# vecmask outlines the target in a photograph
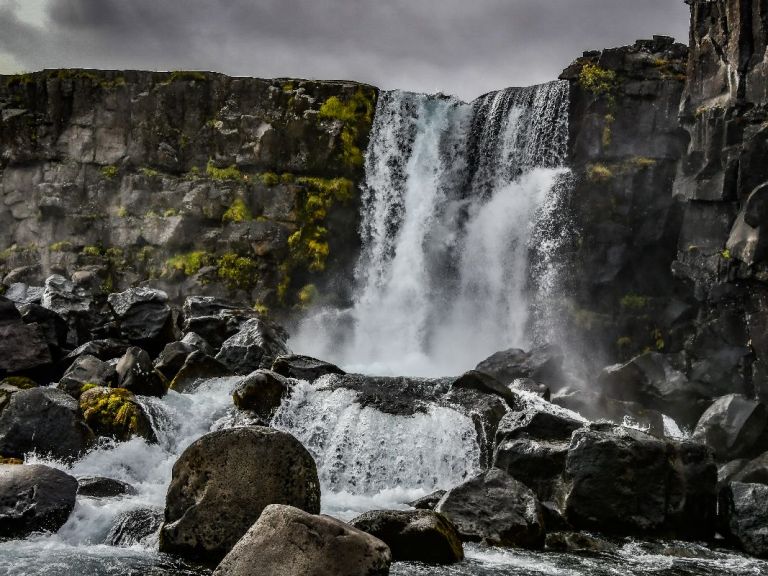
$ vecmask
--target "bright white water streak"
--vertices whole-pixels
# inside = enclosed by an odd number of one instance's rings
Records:
[[[555,82],[530,88],[513,88],[489,94],[470,104],[442,96],[431,96],[394,91],[381,93],[366,158],[361,218],[362,251],[356,270],[354,305],[350,310],[323,310],[305,319],[292,343],[295,349],[337,362],[352,371],[394,375],[437,376],[462,372],[499,349],[530,344],[532,308],[547,309],[547,297],[558,288],[553,255],[563,240],[560,228],[552,225],[559,201],[566,191],[567,171],[563,166],[567,145],[568,82]]]

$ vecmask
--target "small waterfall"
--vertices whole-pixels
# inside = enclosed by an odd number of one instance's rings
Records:
[[[436,376],[462,372],[497,350],[512,346],[526,347],[531,341],[531,312],[539,325],[556,286],[554,253],[563,239],[552,223],[554,213],[567,188],[567,170],[563,167],[567,148],[568,82],[554,82],[529,88],[511,88],[483,96],[471,104],[440,95],[432,96],[396,91],[381,93],[366,159],[366,179],[362,197],[362,250],[356,270],[356,298],[352,310],[323,310],[304,321],[293,343],[294,348],[340,363],[351,370],[370,373]]]

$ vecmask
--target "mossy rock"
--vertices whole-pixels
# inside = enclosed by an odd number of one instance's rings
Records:
[[[21,465],[23,464],[23,460],[18,458],[0,456],[0,464],[15,465]]]
[[[9,376],[0,381],[0,385],[8,385],[23,390],[28,389],[35,388],[39,386],[39,384],[33,380],[27,377],[19,376]]]
[[[94,387],[83,392],[80,398],[80,407],[85,421],[97,435],[114,438],[121,441],[125,441],[137,436],[144,438],[152,443],[157,441],[149,419],[142,407],[136,402],[134,394],[125,389],[117,388]]]

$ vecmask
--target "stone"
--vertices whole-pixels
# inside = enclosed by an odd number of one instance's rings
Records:
[[[464,557],[462,544],[454,526],[443,515],[427,510],[399,511],[392,510],[373,510],[365,513],[350,521],[350,525],[375,537],[387,544],[391,551],[393,561],[414,561],[429,564],[450,564],[461,561]]]
[[[285,355],[289,352],[281,333],[272,325],[260,319],[252,319],[245,322],[240,328],[238,332],[223,342],[216,359],[229,368],[233,373],[243,375],[248,374],[260,368],[270,368],[277,356]]]
[[[735,461],[733,473],[728,480],[738,482],[750,484],[761,484],[768,485],[768,452],[766,452],[751,461],[739,460]]]
[[[13,302],[2,296],[0,296],[0,328],[10,325],[20,325],[22,322],[21,314]]]
[[[144,438],[149,442],[158,442],[152,426],[151,422],[144,409],[136,400],[134,394],[123,388],[112,388],[94,387],[86,390],[80,396],[79,405],[85,421],[96,435],[112,438],[121,441],[126,441],[136,436]]]
[[[768,255],[768,237],[761,233],[761,228],[751,226],[745,222],[745,215],[742,210],[734,223],[726,243],[726,249],[731,257],[735,258],[750,266],[764,261]]]
[[[584,553],[584,552],[596,554],[614,552],[617,548],[617,546],[605,540],[583,532],[555,532],[546,534],[545,548],[550,551],[577,553]]]
[[[78,484],[77,495],[99,498],[105,498],[126,495],[134,495],[138,493],[134,487],[125,482],[111,478],[95,476],[86,476],[77,478]]]
[[[138,544],[148,546],[155,543],[154,539],[159,531],[163,521],[163,508],[146,507],[122,512],[116,519],[105,538],[104,543],[110,546],[130,547]]]
[[[760,557],[768,557],[768,487],[764,484],[753,484],[734,482],[722,490],[719,497],[719,507],[721,515],[721,527],[727,539],[737,545],[749,554]]]
[[[9,457],[23,458],[26,453],[34,451],[40,455],[50,455],[59,459],[69,460],[77,457],[93,444],[94,434],[81,418],[77,401],[63,391],[52,388],[33,388],[13,393],[5,409],[0,414],[0,454]]]
[[[504,384],[508,384],[519,378],[530,378],[538,383],[542,383],[552,388],[560,387],[563,378],[562,371],[563,353],[556,345],[544,345],[535,348],[529,352],[518,349],[511,349],[495,353],[478,364],[475,370],[490,375]]]
[[[36,324],[41,330],[44,335],[53,355],[58,358],[61,352],[67,345],[68,326],[65,320],[60,316],[54,312],[34,303],[20,305],[19,308],[23,322],[26,324]]]
[[[46,279],[42,300],[42,306],[56,313],[67,320],[73,314],[89,312],[93,304],[93,296],[88,291],[81,287],[79,287],[73,282],[60,275],[52,275]]]
[[[200,438],[185,450],[174,465],[172,478],[166,498],[165,521],[160,536],[160,550],[207,562],[215,562],[223,558],[256,521],[268,505],[278,503],[294,506],[312,514],[320,513],[320,487],[315,463],[308,451],[292,435],[265,427],[243,427],[212,432]]]
[[[744,205],[744,220],[746,224],[755,228],[759,227],[768,220],[768,182],[765,182],[754,189],[747,198]]]
[[[511,407],[515,406],[517,396],[506,386],[494,377],[480,371],[472,370],[465,373],[457,379],[451,385],[452,389],[469,389],[488,394],[493,394],[498,396],[504,400]]]
[[[214,572],[214,576],[302,576],[310,574],[314,576],[387,576],[392,559],[391,552],[384,542],[339,520],[323,515],[314,515],[290,506],[274,504],[267,507],[257,521],[223,560]]]
[[[21,282],[16,282],[9,285],[4,296],[15,303],[20,304],[32,304],[30,303],[40,304],[43,296],[44,288],[40,286],[30,286]]]
[[[696,426],[692,438],[711,447],[717,459],[723,461],[738,458],[755,456],[766,450],[768,439],[768,411],[765,405],[757,401],[751,400],[742,395],[730,394],[719,398],[704,412]]]
[[[193,332],[189,332],[184,335],[181,341],[183,343],[191,346],[200,351],[201,351],[210,356],[215,356],[216,350],[201,336]]]
[[[162,397],[167,390],[162,375],[155,371],[149,353],[137,347],[131,347],[125,353],[116,366],[116,370],[118,378],[118,387],[128,390],[135,394],[150,396]]]
[[[168,296],[164,291],[143,287],[130,289],[121,293],[109,294],[108,301],[117,319],[121,333],[125,339],[132,343],[150,350],[160,351],[165,344],[175,339],[172,310],[167,304]]]
[[[535,382],[533,379],[527,378],[517,378],[510,385],[510,387],[513,391],[528,392],[536,395],[547,401],[551,401],[551,391],[546,385]]]
[[[64,375],[59,381],[57,387],[66,392],[76,399],[79,399],[84,385],[88,384],[92,384],[96,386],[109,387],[116,385],[118,377],[114,367],[108,363],[88,354],[77,357],[75,361],[67,370]]]
[[[181,393],[190,393],[194,391],[201,380],[213,378],[232,376],[232,372],[227,367],[217,360],[200,351],[196,351],[189,355],[186,359],[184,364],[172,381],[169,388]]]
[[[438,504],[435,511],[445,515],[455,526],[463,540],[482,541],[493,546],[510,546],[526,548],[541,548],[544,543],[544,531],[543,518],[539,502],[532,490],[502,470],[491,469],[448,491]]]
[[[268,421],[281,403],[283,398],[288,395],[292,387],[286,378],[270,370],[257,370],[246,377],[238,384],[233,394],[234,405],[239,409],[252,411],[262,418]]]
[[[172,380],[183,366],[188,356],[193,352],[200,349],[193,345],[183,341],[167,343],[154,364],[154,368],[164,376],[168,381]]]
[[[330,374],[346,374],[343,370],[337,366],[330,363],[307,356],[297,355],[283,355],[276,358],[272,366],[272,371],[277,373],[285,377],[313,382],[323,375]]]
[[[103,361],[121,358],[130,347],[130,343],[122,340],[108,338],[93,340],[85,343],[80,346],[67,355],[63,360],[63,364],[68,367],[79,357],[83,355],[91,355]]]
[[[132,288],[120,293],[113,293],[108,295],[108,302],[117,318],[123,318],[130,312],[133,307],[140,304],[166,304],[168,301],[168,294],[162,291],[146,287]]]
[[[76,479],[62,471],[43,465],[14,465],[0,464],[0,538],[23,538],[34,532],[56,532],[68,519],[75,505],[78,484]]]
[[[52,355],[44,331],[36,324],[19,324],[8,324],[0,326],[0,373],[16,373],[46,367],[52,363]]]
[[[425,510],[433,510],[446,493],[446,490],[437,490],[433,492],[410,502],[408,502],[408,505],[416,509]]]

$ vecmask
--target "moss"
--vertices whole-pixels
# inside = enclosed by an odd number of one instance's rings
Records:
[[[215,258],[209,253],[202,251],[196,251],[188,253],[176,255],[166,261],[166,266],[169,270],[182,272],[186,276],[192,276],[199,272],[203,267],[211,265],[215,262]]]
[[[23,460],[18,458],[12,457],[10,457],[0,456],[0,464],[11,465],[21,465],[23,464]]]
[[[178,70],[170,73],[167,83],[179,82],[182,81],[186,82],[193,81],[209,81],[209,75],[201,71],[194,71]]]
[[[298,293],[298,300],[299,304],[303,307],[307,307],[311,305],[316,299],[318,295],[318,290],[314,284],[308,284],[303,287]]]
[[[632,340],[629,336],[624,336],[617,339],[616,344],[619,349],[625,349],[629,348],[632,344]]]
[[[139,172],[143,175],[148,178],[155,178],[159,176],[160,174],[158,171],[151,168],[145,167],[139,168]]]
[[[68,241],[60,241],[50,245],[49,247],[52,252],[68,252],[72,251],[73,247],[72,243]]]
[[[27,377],[19,376],[10,376],[5,378],[0,381],[0,384],[10,385],[20,389],[27,390],[25,389],[37,388],[39,385],[33,380]]]
[[[263,303],[259,302],[258,302],[254,304],[253,309],[258,314],[262,316],[268,316],[270,311],[268,306]]]
[[[95,383],[90,382],[86,382],[88,383],[85,383],[81,386],[80,391],[81,394],[91,389],[99,387],[99,385]]]
[[[154,210],[149,210],[144,214],[144,218],[147,219],[155,219],[160,217],[160,215]]]
[[[163,217],[169,218],[178,215],[178,213],[176,209],[172,208],[169,208],[163,211]]]
[[[290,184],[294,183],[295,179],[295,175],[285,172],[287,173],[283,173],[280,177],[280,182],[284,184]]]
[[[81,255],[91,257],[96,257],[101,256],[102,252],[101,248],[97,246],[84,246],[81,251]]]
[[[225,254],[217,260],[218,276],[230,289],[248,289],[254,285],[256,273],[256,264],[251,258],[240,256],[235,253],[231,252]]]
[[[134,436],[153,437],[150,425],[140,406],[136,403],[134,395],[129,390],[118,388],[106,388],[96,387],[90,389],[80,397],[80,407],[85,421],[97,435],[113,437],[119,440],[127,440]]]
[[[216,167],[212,160],[209,160],[206,166],[206,173],[208,177],[216,181],[237,180],[243,180],[243,173],[234,165],[224,168],[220,168]]]
[[[263,184],[268,187],[272,187],[278,185],[280,182],[280,177],[276,174],[272,172],[265,172],[260,175],[260,179]]]
[[[341,157],[344,164],[350,167],[358,167],[362,165],[364,160],[363,153],[357,144],[361,125],[369,126],[373,118],[375,99],[375,94],[368,94],[360,87],[352,97],[344,101],[335,95],[325,101],[318,112],[318,116],[322,119],[327,119],[341,122],[343,126],[340,136],[341,142]]]
[[[665,341],[663,337],[663,334],[661,330],[656,328],[650,332],[650,336],[656,349],[656,350],[660,352],[664,350],[665,346]]]
[[[592,63],[586,63],[582,68],[579,74],[579,83],[581,87],[598,97],[611,94],[617,86],[617,76],[615,71],[606,69]]]
[[[721,253],[721,257],[726,260],[730,260],[732,257],[730,250],[726,248],[727,249],[722,250]]]
[[[222,220],[223,223],[230,222],[241,222],[253,220],[253,216],[250,210],[242,198],[236,198],[233,203],[223,215]]]
[[[294,83],[291,81],[287,81],[289,82],[285,82],[282,86],[282,91],[285,93],[289,93],[293,91],[294,89]]]
[[[613,176],[612,170],[604,164],[596,163],[588,166],[587,171],[587,179],[593,182],[604,182],[610,180]]]
[[[645,157],[636,156],[638,157],[633,157],[627,161],[630,166],[636,169],[641,169],[653,166],[658,162],[654,159]]]
[[[119,206],[116,212],[116,215],[120,218],[126,218],[128,215],[128,211],[126,207],[124,206]]]
[[[103,177],[108,180],[112,180],[118,176],[119,170],[117,166],[113,165],[108,165],[101,168],[100,172]]]
[[[363,151],[356,145],[357,137],[357,131],[346,126],[342,131],[341,135],[342,147],[342,159],[345,165],[353,167],[362,166],[364,161]]]
[[[638,310],[642,309],[646,307],[648,303],[648,298],[644,296],[639,295],[630,293],[625,295],[620,302],[620,306],[625,309],[632,310]]]

